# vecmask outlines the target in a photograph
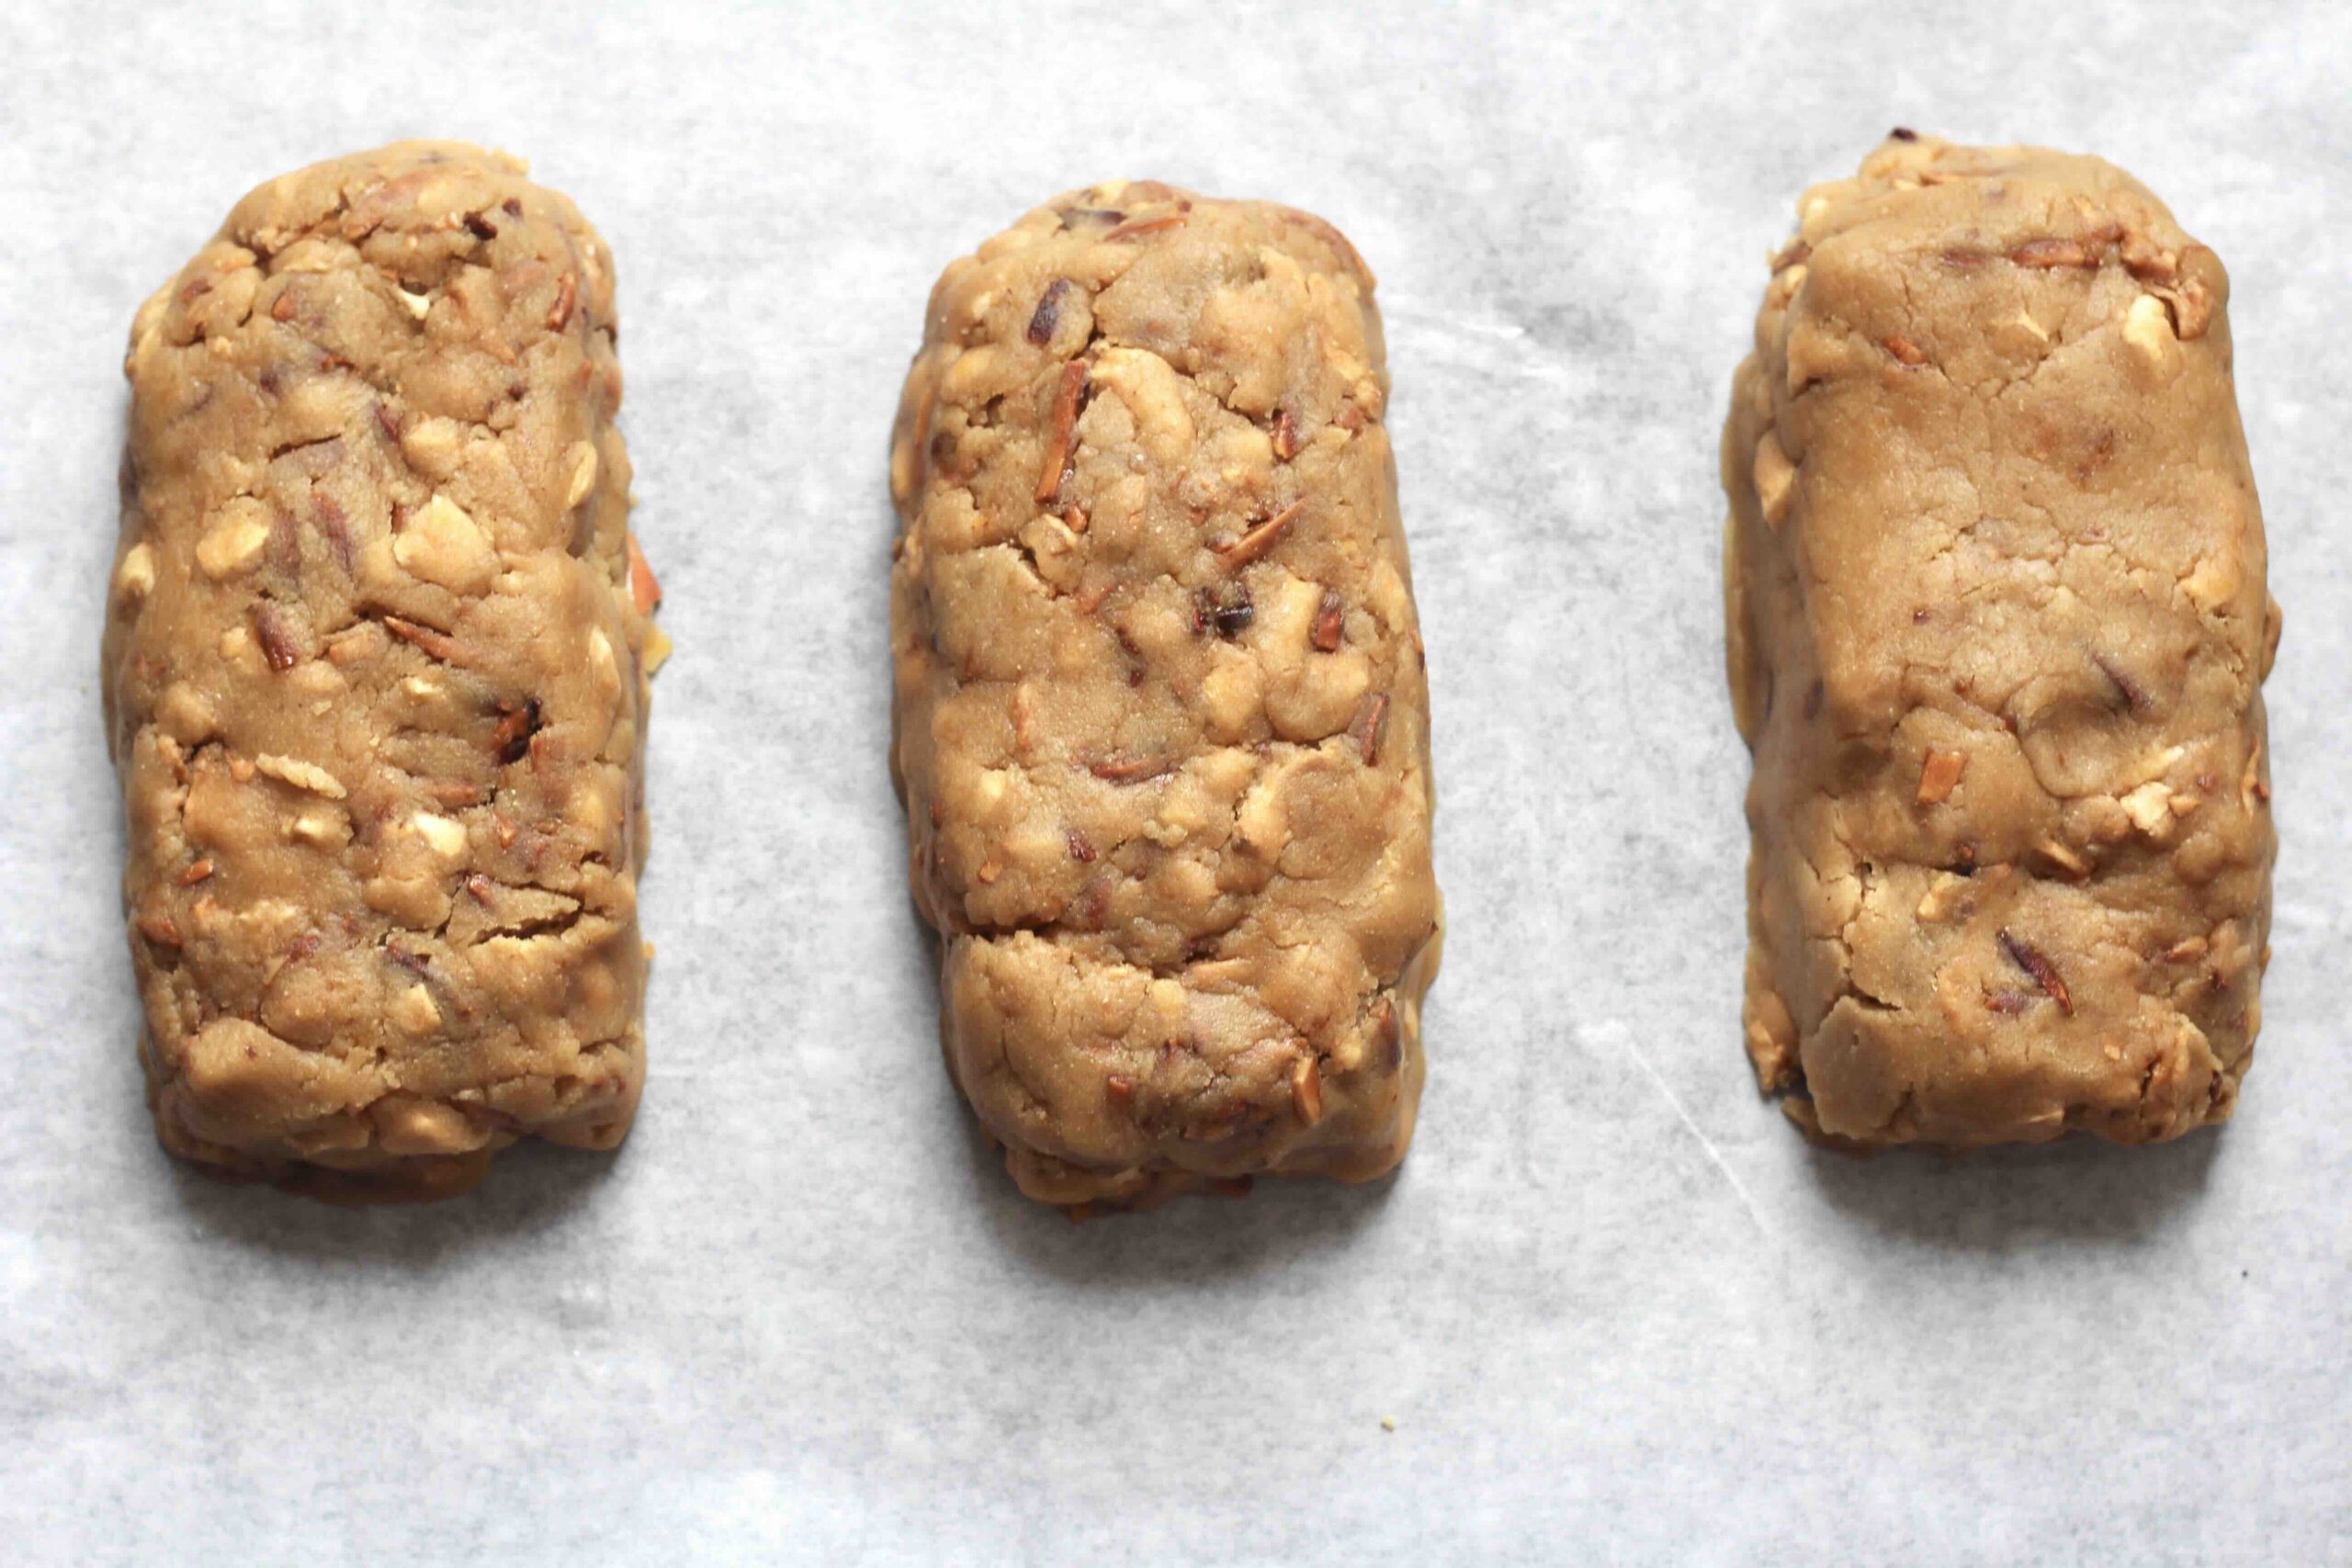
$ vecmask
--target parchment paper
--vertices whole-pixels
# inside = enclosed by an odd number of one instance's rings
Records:
[[[16,5],[0,13],[0,1550],[14,1562],[2352,1562],[2350,1055],[2343,1044],[2351,587],[2343,560],[2352,11],[2327,4],[1611,5],[582,6]],[[425,1210],[345,1213],[187,1175],[156,1151],[141,1105],[117,880],[121,838],[95,688],[130,313],[255,182],[311,159],[417,133],[506,145],[580,201],[617,253],[639,517],[681,652],[659,679],[652,730],[651,1084],[620,1158],[516,1153],[472,1200]],[[2172,1146],[1852,1162],[1811,1153],[1752,1089],[1738,1043],[1745,762],[1722,691],[1715,433],[1759,288],[1804,184],[1843,174],[1892,124],[2100,151],[2147,178],[2232,268],[2240,386],[2289,630],[2272,691],[2282,858],[2262,1053],[2234,1125]],[[1399,1179],[1372,1190],[1299,1186],[1080,1227],[1017,1198],[939,1069],[931,960],[902,887],[902,831],[886,774],[888,423],[937,268],[1057,190],[1118,175],[1286,199],[1340,223],[1381,275],[1395,381],[1393,425],[1433,681],[1447,961],[1427,1017],[1432,1069],[1418,1146]]]

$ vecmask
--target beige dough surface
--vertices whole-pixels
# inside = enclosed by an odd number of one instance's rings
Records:
[[[2076,1129],[2127,1144],[2167,1138],[2231,1114],[2259,1028],[2274,850],[2261,692],[2280,627],[2267,590],[2264,531],[2235,403],[2223,269],[2141,185],[2103,161],[2027,148],[1968,148],[1899,132],[1849,178],[1806,194],[1798,235],[1777,257],[1724,435],[1730,677],[1740,729],[1754,751],[1746,1038],[1759,1082],[1815,1135],[1860,1146],[2043,1141]]]
[[[890,480],[902,522],[893,563],[894,765],[908,807],[914,898],[943,941],[943,1038],[952,1073],[1028,1194],[1049,1202],[1131,1204],[1268,1172],[1371,1179],[1404,1156],[1420,1087],[1419,1004],[1440,953],[1424,667],[1384,415],[1387,384],[1372,277],[1347,241],[1322,220],[1274,205],[1207,199],[1153,182],[1120,182],[1058,197],[948,268],[935,289],[894,435]]]
[[[526,1134],[601,1150],[626,1135],[641,1086],[643,953],[635,887],[646,844],[640,761],[656,591],[627,530],[629,460],[612,422],[620,400],[610,255],[568,199],[526,180],[519,162],[458,144],[411,142],[319,164],[264,184],[237,205],[218,236],[137,313],[126,367],[133,395],[101,675],[107,722],[129,819],[124,901],[146,1027],[141,1047],[160,1139],[187,1158],[342,1201],[442,1197],[478,1181],[495,1150]]]

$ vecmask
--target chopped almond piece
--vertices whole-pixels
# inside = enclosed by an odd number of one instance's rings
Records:
[[[1319,1122],[1323,1113],[1323,1106],[1318,1059],[1310,1054],[1299,1057],[1290,1076],[1294,1107],[1301,1122],[1310,1127]]]
[[[1051,281],[1041,296],[1025,330],[1025,337],[1033,345],[1043,346],[1050,343],[1058,323],[1061,302],[1071,288],[1070,279],[1057,276]]]
[[[1349,734],[1358,744],[1361,758],[1367,767],[1377,763],[1381,743],[1385,733],[1389,699],[1385,693],[1369,694],[1363,701],[1349,728]]]
[[[1296,422],[1288,408],[1277,411],[1272,431],[1271,445],[1273,455],[1279,460],[1286,462],[1295,457],[1298,448]]]
[[[1047,444],[1034,499],[1041,505],[1050,505],[1058,496],[1069,459],[1071,438],[1088,377],[1087,362],[1074,359],[1064,366],[1057,388]]]
[[[1102,759],[1087,763],[1089,770],[1096,777],[1112,783],[1124,784],[1142,782],[1159,776],[1171,770],[1175,763],[1168,756],[1156,754],[1126,758]]]
[[[1119,224],[1102,237],[1105,242],[1124,242],[1135,240],[1146,235],[1160,232],[1183,225],[1187,220],[1187,215],[1180,211],[1148,219],[1131,219]]]
[[[1329,653],[1337,650],[1340,643],[1343,630],[1343,604],[1337,591],[1327,589],[1322,595],[1311,631],[1312,646],[1318,651]]]
[[[1961,781],[1967,766],[1967,756],[1964,752],[1931,750],[1926,754],[1916,799],[1920,806],[1939,805],[1949,799]]]
[[[2093,268],[2098,265],[2097,256],[2080,242],[2067,239],[2045,238],[2026,242],[2012,254],[2010,259],[2017,265],[2031,269]]]
[[[2054,839],[2045,837],[2035,843],[2034,850],[2067,876],[2078,880],[2086,877],[2094,868],[2091,862],[2075,850]]]
[[[2030,976],[2047,995],[2058,1004],[2064,1014],[2071,1017],[2075,1010],[2068,987],[2053,964],[2041,953],[2004,928],[1998,933],[1998,941],[2012,962]]]
[[[1250,563],[1263,557],[1303,512],[1306,503],[1303,498],[1279,511],[1227,545],[1218,547],[1218,553],[1229,570]]]
[[[578,281],[575,274],[567,270],[559,277],[556,296],[546,319],[548,329],[561,333],[569,323],[576,304]]]
[[[625,536],[633,604],[640,615],[651,615],[662,602],[662,589],[632,530]]]
[[[447,635],[397,616],[387,615],[382,618],[385,627],[394,637],[416,647],[429,657],[446,662],[460,662],[457,642]]]

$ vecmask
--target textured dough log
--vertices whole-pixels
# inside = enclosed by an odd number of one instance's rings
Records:
[[[465,1190],[516,1136],[608,1149],[628,1131],[643,1077],[642,979],[634,887],[645,846],[640,758],[648,665],[660,658],[651,580],[627,533],[628,458],[611,421],[620,400],[609,254],[566,198],[527,182],[518,162],[458,144],[405,143],[286,175],[243,198],[214,241],[137,313],[127,366],[133,396],[101,684],[130,825],[124,895],[146,1024],[142,1053],[161,1141],[189,1158],[342,1201],[434,1197]]]
[[[1383,410],[1386,385],[1371,276],[1340,233],[1304,213],[1136,183],[1101,186],[1056,200],[949,267],[936,288],[895,432],[891,478],[902,524],[894,560],[895,768],[909,811],[913,895],[944,942],[943,1039],[954,1075],[1029,1195],[1050,1201],[1131,1203],[1263,1172],[1371,1179],[1406,1152],[1421,1078],[1419,1004],[1438,963],[1440,907],[1431,870],[1426,683]]]
[[[1722,455],[1731,512],[1727,568],[1730,673],[1740,728],[1754,751],[1747,1040],[1759,1081],[1815,1134],[1863,1145],[2040,1141],[2078,1129],[2124,1143],[2165,1139],[2229,1114],[2257,1033],[2274,853],[2261,691],[2278,637],[2258,506],[2235,405],[2222,269],[2141,185],[2102,161],[2023,148],[1973,149],[1898,133],[1851,178],[1806,194],[1799,236],[1775,259],[1751,356],[1737,372]]]

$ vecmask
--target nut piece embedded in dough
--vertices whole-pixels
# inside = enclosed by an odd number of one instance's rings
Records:
[[[461,594],[475,595],[486,592],[502,568],[499,555],[470,514],[437,491],[394,536],[391,551],[398,565],[413,575]]]
[[[117,570],[115,586],[118,596],[127,604],[141,600],[154,588],[156,578],[153,550],[142,540],[126,552]]]
[[[2052,962],[2034,945],[2017,936],[2007,928],[1997,932],[1999,945],[2017,966],[2025,971],[2059,1007],[2070,1018],[2075,1010],[2070,989]]]
[[[1319,1065],[1316,1057],[1310,1055],[1301,1056],[1295,1066],[1291,1076],[1294,1106],[1301,1122],[1309,1127],[1321,1121],[1323,1107]]]
[[[324,768],[306,761],[263,752],[253,759],[254,765],[263,773],[301,789],[334,799],[345,798],[347,793],[345,786]]]
[[[1795,468],[1773,433],[1767,431],[1756,444],[1754,464],[1754,485],[1765,520],[1776,527],[1784,522],[1788,513]]]
[[[2094,868],[2092,862],[2073,847],[2055,838],[2046,835],[2033,841],[2032,850],[2055,872],[2072,880],[2080,881],[2087,877]]]
[[[1926,755],[1917,794],[1917,803],[1922,806],[1938,805],[1949,799],[1963,775],[1967,763],[1966,753],[1931,749]]]
[[[454,861],[463,857],[467,845],[467,833],[463,825],[453,819],[435,813],[418,812],[410,817],[409,826],[439,857]]]
[[[441,1012],[428,987],[421,984],[411,984],[394,998],[390,1009],[393,1023],[404,1032],[413,1035],[424,1035],[437,1028],[441,1021]]]
[[[640,615],[650,615],[660,604],[662,598],[660,585],[634,534],[629,532],[625,540],[632,602]],[[649,669],[658,661],[649,660]]]
[[[1930,925],[1942,923],[1958,909],[1976,885],[1973,878],[1951,873],[1938,873],[1916,909],[1916,917],[1921,923]]]
[[[351,832],[348,815],[332,804],[321,804],[299,812],[287,825],[286,833],[290,840],[321,849],[338,850],[350,840]]]
[[[435,480],[447,479],[456,471],[464,444],[463,428],[453,419],[438,416],[408,419],[401,427],[398,439],[403,457],[427,478]]]
[[[2151,837],[2163,837],[2176,825],[2175,792],[2160,781],[2152,781],[2120,797],[2120,803],[2126,814],[2140,831]]]
[[[591,628],[588,636],[590,666],[596,673],[600,685],[609,689],[616,689],[619,682],[617,659],[610,640],[602,628]]]
[[[258,559],[271,535],[267,512],[261,502],[247,496],[232,502],[217,514],[195,550],[198,565],[206,576],[219,582],[245,571]]]
[[[2155,295],[2143,294],[2134,299],[2125,315],[2121,334],[2128,344],[2152,361],[2160,361],[2176,348],[2169,311]]]
[[[564,503],[567,509],[577,508],[594,489],[599,468],[597,455],[593,444],[583,441],[573,446],[568,459],[571,475]]]

